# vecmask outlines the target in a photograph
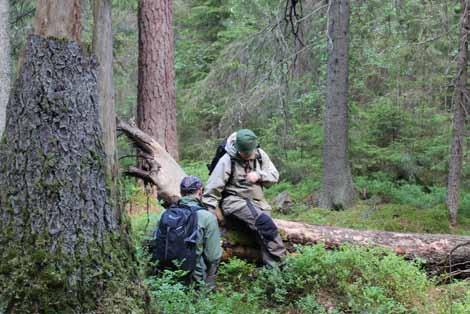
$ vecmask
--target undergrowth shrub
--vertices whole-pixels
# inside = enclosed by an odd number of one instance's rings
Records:
[[[273,306],[285,306],[294,300],[303,298],[310,294],[315,293],[329,294],[338,303],[336,308],[359,313],[365,309],[369,312],[378,313],[407,313],[423,302],[426,290],[430,284],[425,275],[415,263],[406,262],[403,258],[383,249],[367,249],[352,247],[344,247],[337,251],[330,252],[320,245],[315,246],[298,248],[298,254],[288,257],[282,270],[262,270],[254,284],[254,291],[265,304]]]
[[[327,250],[321,245],[297,247],[297,252],[287,257],[281,268],[265,269],[256,269],[254,265],[239,259],[233,259],[222,264],[219,271],[217,292],[208,294],[203,287],[183,285],[180,280],[184,273],[180,271],[165,271],[158,276],[148,277],[146,281],[152,296],[154,313],[215,313],[219,314],[230,313],[242,314],[259,313],[306,313],[330,314],[343,313],[425,313],[448,313],[450,307],[455,314],[467,314],[470,303],[470,294],[467,289],[468,285],[452,285],[448,293],[440,292],[437,300],[430,300],[430,290],[439,291],[433,281],[427,278],[417,262],[410,262],[385,249],[370,249],[346,246],[334,251]]]
[[[236,291],[247,289],[255,275],[256,270],[254,265],[243,260],[236,258],[231,258],[227,263],[222,263],[219,269],[218,274],[218,281],[228,286],[233,287]]]
[[[203,287],[191,286],[186,286],[181,283],[181,278],[186,273],[179,271],[164,271],[161,276],[148,278],[146,282],[153,298],[153,313],[167,314],[182,313],[188,314],[207,313],[215,313],[219,314],[230,313],[235,314],[258,313],[274,313],[269,310],[265,310],[261,309],[252,294],[237,292],[229,290],[208,294]]]

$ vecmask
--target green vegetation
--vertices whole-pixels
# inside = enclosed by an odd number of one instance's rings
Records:
[[[217,292],[207,295],[202,288],[194,287],[187,287],[181,284],[178,279],[182,274],[178,272],[165,271],[164,275],[147,277],[146,281],[153,299],[152,305],[155,312],[160,313],[365,313],[449,313],[460,314],[468,313],[470,306],[470,285],[467,281],[438,286],[434,279],[427,278],[418,263],[412,263],[386,250],[378,249],[368,249],[345,246],[336,251],[327,251],[320,245],[306,247],[298,247],[296,253],[289,256],[281,270],[277,269],[260,269],[251,264],[236,258],[222,264],[219,271]],[[142,239],[146,224],[146,215],[134,216],[133,224],[137,239]],[[157,214],[151,214],[152,223],[147,230],[153,228]]]
[[[350,156],[354,180],[361,199],[355,208],[345,211],[329,211],[314,207],[320,187],[322,164],[324,88],[326,77],[326,8],[312,7],[314,2],[303,2],[305,53],[296,54],[295,42],[283,21],[283,3],[263,0],[195,1],[175,1],[177,93],[180,144],[185,171],[207,180],[207,171],[205,167],[220,140],[241,126],[254,129],[260,137],[262,146],[268,152],[280,171],[282,182],[267,191],[269,200],[287,190],[295,202],[292,210],[286,214],[274,213],[281,218],[346,227],[392,231],[470,234],[470,179],[469,154],[465,156],[459,227],[450,229],[444,204],[451,122],[452,83],[457,42],[458,10],[444,2],[400,1],[357,1],[352,6],[351,24],[350,103]],[[162,313],[468,313],[470,306],[469,284],[465,282],[437,286],[433,279],[425,277],[419,266],[387,252],[346,247],[338,251],[325,251],[321,246],[298,248],[298,253],[289,257],[284,270],[261,270],[241,260],[233,259],[221,266],[217,293],[209,294],[178,284],[178,274],[167,272],[162,277],[147,277],[155,311]],[[130,83],[136,79],[135,30],[123,23],[126,7],[122,6],[117,23],[116,77],[119,113],[125,117],[133,116],[135,91]],[[149,224],[145,213],[132,218],[138,246],[155,224],[158,214],[151,214]],[[122,142],[119,149],[122,155],[133,154]],[[134,190],[139,204],[145,205],[145,196]],[[295,75],[289,70],[298,67]],[[139,248],[140,258],[146,258]]]
[[[321,224],[358,229],[368,229],[401,232],[424,233],[450,233],[466,235],[470,235],[470,193],[466,193],[462,198],[462,208],[459,219],[460,223],[458,227],[454,228],[450,227],[448,223],[447,213],[444,203],[446,190],[442,187],[436,187],[427,191],[420,185],[401,182],[395,182],[383,175],[378,174],[375,178],[355,177],[355,185],[360,192],[368,194],[366,199],[360,201],[354,208],[343,211],[332,211],[315,207],[316,193],[320,186],[320,181],[313,179],[305,179],[296,184],[286,181],[276,185],[266,191],[267,199],[272,199],[281,192],[288,191],[294,202],[293,208],[285,214],[274,211],[276,218],[300,221],[316,224]],[[184,168],[186,172],[197,175],[204,179],[207,179],[207,168],[203,162],[184,163]]]
[[[329,211],[314,207],[322,175],[323,115],[326,78],[326,6],[320,1],[303,1],[302,39],[304,46],[299,49],[284,18],[284,2],[263,0],[174,0],[178,117],[181,154],[187,172],[207,180],[206,165],[219,141],[241,126],[252,128],[260,136],[262,147],[268,152],[281,173],[281,183],[266,191],[269,199],[287,190],[295,202],[289,213],[274,213],[281,218],[353,228],[408,232],[470,234],[470,156],[467,149],[464,156],[459,226],[450,229],[444,204],[451,128],[451,115],[460,5],[449,1],[384,1],[378,0],[352,1],[350,61],[350,158],[354,182],[361,200],[355,208],[344,211]],[[206,295],[203,291],[181,285],[178,281],[179,273],[167,272],[161,277],[147,276],[146,281],[152,296],[152,307],[158,313],[470,313],[470,284],[466,281],[437,286],[435,278],[426,278],[419,266],[385,251],[345,247],[337,251],[327,251],[321,246],[297,248],[297,253],[289,257],[282,271],[258,269],[245,261],[232,259],[221,266],[217,293]],[[128,120],[135,113],[137,72],[137,44],[136,1],[113,0],[113,13],[116,99],[118,114]],[[147,257],[140,246],[159,219],[155,211],[148,216],[141,212],[132,216],[133,237],[137,246],[143,274],[147,269]],[[131,199],[138,208],[146,208],[147,196],[127,178],[124,183],[125,197]],[[28,29],[28,19],[22,19],[13,26],[13,49],[17,59]],[[16,17],[32,9],[33,1],[21,1],[13,6]],[[135,155],[134,151],[122,137],[119,141],[120,156]],[[134,163],[134,158],[120,159],[123,167]],[[14,270],[17,256],[4,265]],[[84,38],[90,38],[90,27],[84,26]],[[90,11],[84,16],[90,20]]]

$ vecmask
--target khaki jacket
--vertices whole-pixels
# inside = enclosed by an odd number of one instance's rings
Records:
[[[234,145],[236,134],[234,133],[229,138],[225,148],[227,152],[219,161],[211,175],[206,186],[206,190],[202,200],[205,205],[213,209],[221,206],[224,214],[227,215],[246,206],[246,199],[250,199],[256,206],[265,211],[270,211],[271,209],[264,196],[263,189],[277,183],[279,179],[279,173],[267,154],[259,147],[257,153],[258,157],[248,161],[243,160],[239,157]],[[260,177],[260,181],[254,184],[250,183],[246,180],[246,174],[252,171],[257,172]],[[234,163],[232,168],[232,159]]]

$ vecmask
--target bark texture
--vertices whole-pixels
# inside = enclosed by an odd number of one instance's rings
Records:
[[[5,126],[6,113],[6,109],[8,101],[10,88],[10,51],[9,28],[9,0],[0,0],[0,140]]]
[[[35,34],[45,37],[50,37],[62,39],[69,39],[79,42],[81,35],[81,0],[37,0],[35,22],[34,28]]]
[[[135,145],[139,151],[139,155],[144,161],[142,168],[130,167],[125,174],[142,179],[147,184],[151,184],[157,186],[158,198],[169,204],[172,203],[180,198],[180,193],[179,189],[180,183],[186,174],[178,164],[162,146],[152,137],[135,126],[130,125],[122,121],[118,121],[118,130],[123,132]]]
[[[112,21],[111,0],[94,0],[93,12],[94,16],[93,43],[93,52],[97,59],[98,63],[98,84],[100,111],[100,118],[103,131],[103,136],[104,148],[106,155],[106,165],[107,173],[114,182],[117,175],[116,156],[116,125],[115,100],[113,80],[113,44]]]
[[[138,87],[137,125],[142,130],[153,137],[176,161],[179,157],[178,148],[176,116],[175,78],[174,59],[174,49],[172,19],[172,0],[140,0],[139,5],[139,52]]]
[[[355,194],[353,187],[352,178],[348,157],[348,47],[349,17],[350,13],[349,0],[331,0],[329,7],[328,40],[327,96],[324,120],[323,174],[322,187],[322,192],[319,199],[319,206],[323,208],[338,209],[350,208],[354,202]]]
[[[378,231],[369,231],[318,225],[314,225],[298,222],[275,219],[275,223],[278,227],[284,242],[289,250],[293,251],[296,244],[304,245],[321,244],[330,249],[335,249],[347,244],[365,247],[381,247],[389,249],[399,255],[411,260],[420,259],[424,262],[424,266],[430,275],[434,275],[451,272],[451,276],[470,277],[470,237],[466,236],[423,234],[412,234]],[[239,226],[235,229],[228,223],[228,232],[225,232],[224,247],[225,259],[234,256],[260,261],[259,251],[253,247],[253,241],[246,236],[248,231],[240,231]],[[453,265],[449,270],[449,261]]]
[[[448,178],[447,199],[446,201],[449,212],[450,222],[452,225],[456,225],[457,221],[459,202],[459,194],[462,170],[462,164],[465,145],[465,136],[464,136],[466,121],[466,117],[470,111],[470,104],[469,99],[470,95],[467,83],[468,76],[467,72],[468,60],[468,40],[470,29],[470,0],[461,0],[462,12],[460,21],[459,52],[457,60],[457,73],[455,87],[455,91],[453,113],[453,120],[452,141],[450,150],[449,171]]]
[[[415,259],[419,258],[424,260],[425,266],[431,273],[435,274],[448,271],[450,252],[458,246],[468,244],[452,252],[452,262],[455,271],[458,267],[468,270],[467,277],[470,277],[470,242],[470,237],[466,236],[443,235],[431,234],[412,234],[378,231],[369,231],[317,225],[311,225],[304,223],[280,220],[275,220],[285,241],[291,245],[296,244],[311,244],[322,243],[328,248],[336,248],[344,244],[350,244],[367,247],[384,247],[390,249],[399,255],[403,255],[407,258],[411,259]]]
[[[128,294],[123,286],[131,281],[138,287],[138,277],[133,269],[134,264],[132,246],[125,232],[121,232],[121,221],[109,199],[106,185],[104,165],[105,157],[102,142],[102,133],[99,121],[96,66],[95,60],[85,55],[77,43],[61,40],[47,39],[34,35],[28,39],[25,60],[11,96],[7,112],[8,117],[4,140],[0,145],[0,279],[0,313],[88,313],[97,309],[101,302],[115,304],[109,298],[116,293]]]

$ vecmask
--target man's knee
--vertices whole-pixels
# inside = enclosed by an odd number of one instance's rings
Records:
[[[278,235],[278,229],[271,217],[269,216],[265,213],[261,213],[257,218],[255,222],[255,226],[258,232],[262,237],[264,239],[268,241],[274,241]]]

